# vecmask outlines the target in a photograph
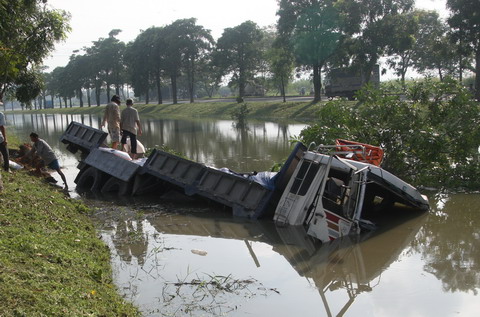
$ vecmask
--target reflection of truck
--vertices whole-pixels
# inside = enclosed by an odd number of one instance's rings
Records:
[[[325,79],[325,93],[327,97],[346,97],[351,100],[354,98],[354,94],[366,83],[367,77],[363,70],[356,68],[336,68],[329,71]],[[375,65],[370,76],[370,83],[376,87],[378,87],[380,80],[379,65]]]

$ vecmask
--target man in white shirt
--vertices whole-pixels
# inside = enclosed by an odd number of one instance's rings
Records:
[[[125,145],[127,142],[127,136],[130,140],[131,147],[130,150],[133,159],[137,159],[137,130],[140,137],[142,134],[142,130],[139,118],[138,112],[133,106],[133,99],[127,99],[126,102],[127,108],[121,112],[121,118],[120,125],[122,132],[122,137],[121,141],[122,145],[122,150],[125,150]]]
[[[112,148],[116,150],[120,141],[120,113],[119,106],[121,103],[120,97],[117,94],[111,97],[111,101],[105,108],[102,124],[102,128],[108,123],[108,130],[112,143]]]

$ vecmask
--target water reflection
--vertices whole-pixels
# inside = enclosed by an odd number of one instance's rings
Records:
[[[155,211],[141,219],[135,219],[137,213],[129,211],[122,215],[106,213],[102,214],[99,223],[103,224],[103,237],[115,249],[114,262],[119,269],[117,277],[127,296],[137,303],[147,315],[157,316],[154,312],[158,309],[167,309],[163,312],[182,308],[167,306],[159,293],[159,288],[178,279],[188,280],[189,271],[194,272],[196,279],[216,274],[231,275],[239,279],[252,278],[258,281],[267,289],[274,289],[280,293],[271,292],[262,296],[262,300],[251,298],[247,301],[234,295],[227,300],[235,302],[238,311],[228,313],[235,316],[264,310],[264,306],[269,307],[266,311],[279,316],[292,316],[298,308],[299,299],[306,316],[342,316],[352,308],[369,310],[361,300],[355,307],[357,298],[371,295],[382,282],[382,274],[412,245],[417,245],[416,236],[428,219],[428,214],[401,209],[397,210],[396,220],[391,225],[369,235],[339,239],[330,244],[322,245],[309,238],[302,228],[288,227],[280,228],[269,222],[231,218],[230,213],[212,210],[207,206],[183,204],[142,206],[142,210]],[[191,249],[205,250],[207,254],[204,258],[193,255]],[[308,303],[302,300],[310,297]]]
[[[440,193],[430,197],[432,208],[431,213],[416,215],[399,209],[398,223],[393,223],[368,236],[343,239],[321,246],[306,238],[302,231],[274,227],[270,222],[254,222],[231,218],[231,212],[226,210],[212,210],[210,206],[160,199],[148,200],[144,197],[126,200],[97,197],[92,201],[85,200],[97,207],[97,216],[102,235],[111,248],[116,282],[125,296],[141,307],[147,316],[184,315],[175,311],[183,303],[177,302],[167,305],[164,296],[168,291],[169,282],[196,277],[223,275],[243,279],[254,278],[257,282],[251,285],[249,295],[242,293],[228,296],[224,308],[237,306],[227,315],[326,316],[477,316],[480,306],[477,295],[480,288],[480,231],[479,194],[460,194]],[[236,130],[228,120],[146,120],[142,122],[145,135],[141,140],[148,147],[164,144],[194,160],[218,167],[225,166],[238,171],[267,170],[274,162],[283,160],[290,151],[288,140],[291,135],[298,135],[303,126],[251,122],[246,129]],[[101,123],[99,116],[7,114],[7,125],[27,142],[30,131],[36,131],[52,145],[64,167],[71,189],[77,171],[78,158],[67,151],[59,139],[69,122],[73,120],[98,128]],[[207,252],[206,257],[192,253],[193,248]],[[206,315],[204,310],[196,315]]]
[[[480,217],[478,211],[479,195],[462,193],[451,195],[440,193],[434,197],[432,204],[434,206],[428,222],[418,234],[418,243],[414,249],[423,255],[425,263],[425,270],[441,280],[443,289],[450,292],[472,292],[477,295],[480,285]]]
[[[139,138],[146,147],[152,147],[165,145],[195,161],[218,167],[226,167],[238,171],[269,170],[274,163],[283,161],[288,155],[290,151],[289,138],[294,135],[298,135],[305,126],[304,124],[287,124],[267,122],[252,122],[242,129],[235,128],[231,120],[213,120],[209,119],[189,120],[143,119],[142,123],[143,135]],[[101,128],[101,117],[94,115],[25,114],[7,114],[7,122],[26,142],[29,132],[36,131],[40,135],[59,152],[65,152],[65,146],[58,141],[60,137],[70,122],[75,121],[97,128]]]

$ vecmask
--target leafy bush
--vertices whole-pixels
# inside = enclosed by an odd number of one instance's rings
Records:
[[[318,122],[302,131],[300,137],[304,143],[332,144],[337,137],[380,146],[386,151],[382,167],[412,183],[418,185],[453,188],[462,187],[472,189],[480,186],[480,169],[478,148],[480,139],[480,124],[479,104],[473,100],[468,90],[450,78],[441,82],[428,79],[421,82],[414,82],[406,91],[406,100],[387,94],[383,89],[377,90],[368,87],[357,94],[358,103],[354,105],[345,101],[332,101],[324,105],[319,112]]]

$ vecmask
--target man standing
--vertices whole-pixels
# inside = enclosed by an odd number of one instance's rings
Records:
[[[9,170],[9,155],[7,145],[7,136],[5,127],[6,125],[5,115],[1,111],[0,113],[0,152],[3,157],[3,166],[4,170],[8,172]],[[0,106],[4,104],[0,102]]]
[[[107,122],[108,126],[108,130],[112,143],[112,148],[116,150],[120,141],[120,113],[119,106],[121,102],[119,95],[113,95],[110,103],[106,105],[102,125],[103,128]]]
[[[47,142],[39,138],[38,134],[33,132],[30,134],[30,138],[33,143],[32,149],[29,154],[37,153],[49,168],[55,170],[59,174],[63,181],[65,186],[64,188],[68,191],[68,187],[65,175],[63,173],[60,169],[60,165],[56,156],[52,149]]]
[[[126,102],[127,108],[121,112],[121,121],[120,125],[122,132],[122,137],[121,141],[122,145],[122,150],[124,150],[127,139],[129,136],[131,147],[132,159],[137,159],[137,138],[136,140],[137,132],[137,126],[138,128],[138,135],[141,136],[142,134],[142,130],[139,118],[138,112],[133,106],[133,99],[127,99]]]

